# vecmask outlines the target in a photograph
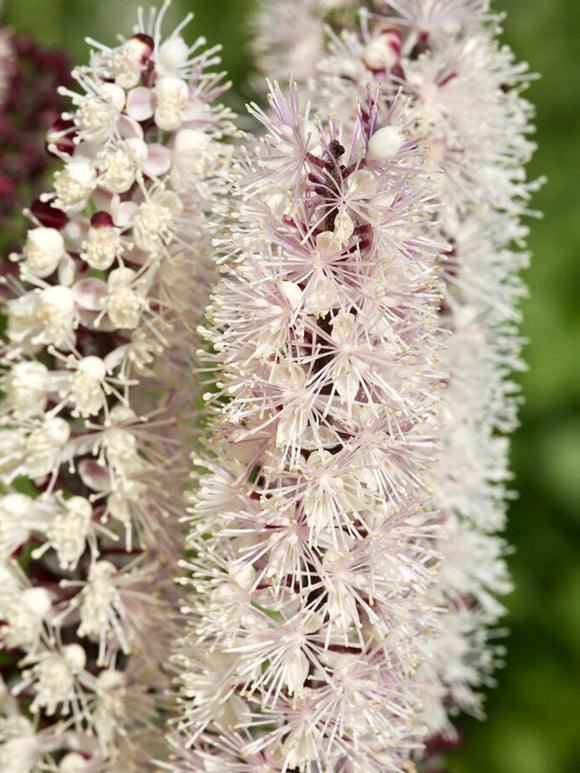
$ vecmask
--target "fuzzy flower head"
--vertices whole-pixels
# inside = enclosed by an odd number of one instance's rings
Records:
[[[361,769],[383,771],[386,758],[402,762],[421,740],[411,720],[431,687],[402,676],[413,672],[428,654],[437,614],[425,602],[434,579],[427,547],[435,523],[418,480],[430,453],[437,397],[437,278],[433,268],[441,244],[429,235],[431,182],[421,171],[421,149],[408,137],[397,110],[380,126],[372,96],[346,139],[334,123],[311,117],[292,82],[286,99],[277,83],[270,86],[269,113],[250,107],[267,131],[262,139],[249,138],[234,178],[236,215],[232,235],[221,244],[228,256],[223,278],[216,290],[204,332],[214,347],[211,367],[220,371],[217,396],[207,395],[212,413],[211,457],[200,461],[208,470],[193,501],[190,545],[197,557],[187,564],[192,574],[191,631],[175,654],[182,680],[183,717],[178,726],[192,740],[191,760],[213,755],[221,766],[225,733],[232,743],[247,735],[240,771],[256,759],[267,771],[337,769],[347,760]],[[215,657],[220,661],[219,680],[215,678]]]
[[[228,110],[212,102],[222,91],[221,74],[206,70],[217,62],[215,50],[203,51],[203,39],[189,46],[180,34],[189,17],[166,38],[161,33],[167,2],[159,13],[141,14],[133,36],[112,48],[94,42],[90,65],[74,70],[78,91],[62,89],[73,105],[50,129],[47,148],[61,161],[52,189],[26,211],[32,223],[21,251],[12,253],[14,297],[6,303],[8,322],[2,353],[0,420],[0,563],[5,575],[0,596],[0,642],[10,701],[27,705],[48,743],[34,751],[33,732],[22,725],[20,739],[9,733],[0,737],[0,757],[13,771],[46,770],[91,773],[152,770],[153,760],[163,756],[163,730],[154,722],[166,708],[170,676],[165,664],[177,619],[172,571],[183,546],[179,518],[185,509],[183,494],[194,423],[192,405],[199,390],[190,365],[196,349],[195,331],[215,273],[210,244],[219,223],[213,218],[223,192],[221,174],[230,154],[218,139],[229,130]],[[33,497],[11,488],[17,478],[25,479]]]

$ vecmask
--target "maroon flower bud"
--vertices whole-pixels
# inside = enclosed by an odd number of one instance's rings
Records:
[[[36,217],[42,226],[61,230],[68,222],[69,218],[63,211],[55,207],[49,202],[44,202],[37,198],[30,207],[30,211],[34,217]]]
[[[47,134],[45,146],[48,152],[52,153],[49,146],[53,145],[58,151],[72,155],[75,146],[74,139],[76,135],[76,130],[73,121],[59,117],[53,124]]]
[[[90,225],[95,228],[106,227],[114,227],[114,223],[110,213],[103,211],[98,211],[93,214],[90,221]]]

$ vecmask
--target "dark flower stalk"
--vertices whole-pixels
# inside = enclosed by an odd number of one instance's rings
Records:
[[[23,207],[40,193],[49,167],[55,160],[46,150],[45,140],[46,133],[63,110],[64,102],[57,90],[59,86],[72,84],[69,60],[65,51],[41,49],[29,36],[16,34],[6,27],[0,27],[0,234],[0,250],[8,250],[23,237],[24,227],[20,214]]]

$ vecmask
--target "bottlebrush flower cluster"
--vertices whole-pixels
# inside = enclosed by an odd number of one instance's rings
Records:
[[[529,139],[531,107],[520,95],[529,80],[525,65],[515,64],[511,51],[497,42],[498,24],[485,2],[377,2],[364,14],[361,30],[347,29],[331,36],[328,56],[317,65],[315,104],[331,105],[346,123],[353,95],[361,99],[370,82],[380,84],[384,116],[396,92],[409,100],[407,114],[413,133],[423,138],[429,149],[424,163],[434,171],[437,227],[440,236],[448,245],[440,259],[443,299],[439,312],[440,328],[450,335],[441,363],[446,386],[439,414],[438,458],[428,484],[448,535],[436,545],[442,556],[436,604],[446,610],[433,664],[442,681],[443,708],[452,712],[459,706],[481,716],[481,696],[476,688],[486,683],[503,650],[489,643],[490,630],[504,610],[495,597],[511,590],[505,563],[506,544],[496,534],[504,528],[508,441],[502,434],[515,428],[516,389],[508,376],[520,368],[517,301],[524,291],[518,273],[528,260],[521,250],[527,230],[520,221],[536,183],[526,183],[523,168],[535,146]],[[445,712],[431,705],[432,729],[449,734]]]
[[[416,718],[422,695],[431,690],[419,668],[430,656],[437,612],[431,600],[437,561],[432,548],[437,522],[422,484],[435,437],[434,417],[439,399],[436,256],[442,244],[430,237],[431,183],[423,171],[420,147],[405,138],[396,103],[389,120],[379,127],[372,95],[346,145],[338,126],[310,120],[292,87],[288,100],[272,86],[269,115],[252,108],[267,130],[265,139],[251,142],[238,174],[234,224],[224,244],[230,267],[215,292],[205,333],[216,353],[211,362],[221,371],[218,395],[208,395],[215,413],[207,469],[195,501],[190,545],[197,557],[187,564],[193,575],[189,633],[179,653],[185,700],[181,728],[194,742],[187,769],[212,770],[217,754],[221,771],[261,768],[265,770],[397,770],[422,737]]]
[[[168,653],[176,628],[176,602],[173,577],[182,542],[179,520],[184,510],[183,490],[187,482],[196,381],[191,372],[196,326],[203,310],[213,270],[208,249],[216,223],[208,218],[222,185],[217,175],[227,154],[217,140],[229,127],[227,110],[211,103],[222,92],[221,76],[210,71],[217,61],[214,50],[203,50],[203,38],[190,46],[180,35],[183,23],[164,39],[160,31],[167,3],[158,15],[141,16],[132,36],[113,49],[95,43],[90,64],[73,72],[79,91],[65,91],[74,105],[49,132],[49,149],[63,161],[54,178],[54,188],[29,209],[31,223],[22,252],[10,256],[19,272],[8,279],[17,296],[8,301],[0,428],[0,478],[6,489],[0,499],[0,605],[3,688],[0,697],[0,769],[14,773],[45,770],[92,773],[153,770],[155,757],[163,755],[163,733],[158,720],[168,705]]]
[[[501,531],[504,522],[507,442],[500,434],[515,424],[514,387],[508,375],[520,366],[515,304],[523,290],[516,273],[525,263],[521,218],[534,185],[526,183],[522,169],[530,154],[530,107],[520,95],[529,76],[496,41],[497,23],[483,1],[366,2],[359,26],[355,24],[355,4],[314,2],[308,8],[327,20],[328,52],[321,57],[313,43],[306,56],[280,18],[304,12],[304,4],[282,0],[264,5],[257,45],[265,71],[280,76],[298,61],[304,97],[313,107],[301,109],[293,82],[287,98],[273,85],[268,115],[252,109],[268,130],[263,141],[250,140],[236,183],[237,196],[226,269],[209,311],[210,368],[220,371],[209,452],[192,511],[190,632],[177,651],[183,686],[182,770],[249,770],[360,773],[409,770],[422,756],[422,743],[454,734],[449,718],[461,708],[481,714],[479,689],[501,657],[501,649],[488,641],[502,608],[495,596],[510,590]]]
[[[216,57],[182,41],[181,25],[164,41],[160,35],[164,9],[140,20],[134,35],[114,50],[96,43],[90,66],[75,73],[82,93],[68,92],[75,108],[53,127],[49,147],[64,161],[53,190],[30,208],[31,226],[21,254],[15,254],[17,296],[9,302],[2,404],[0,530],[1,563],[0,640],[9,653],[0,703],[0,761],[10,772],[158,770],[188,773],[409,773],[441,740],[453,741],[452,718],[461,708],[481,715],[480,691],[502,654],[490,640],[503,609],[496,597],[510,589],[502,537],[508,481],[506,437],[516,421],[512,371],[521,367],[516,326],[525,229],[521,224],[533,187],[522,169],[532,151],[529,104],[521,97],[529,75],[497,41],[498,23],[484,0],[271,0],[258,11],[255,50],[269,76],[268,107],[249,106],[261,129],[234,147],[217,141],[230,131],[228,111],[211,104],[222,90],[220,76],[205,73]],[[194,444],[194,494],[182,493]],[[196,348],[204,367],[191,370]]]

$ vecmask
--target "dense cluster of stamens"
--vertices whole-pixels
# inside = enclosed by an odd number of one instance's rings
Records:
[[[231,232],[221,245],[227,255],[225,274],[214,294],[204,332],[215,353],[209,367],[220,369],[217,391],[206,396],[213,414],[208,453],[199,463],[207,469],[194,500],[189,546],[196,557],[187,563],[193,588],[188,633],[176,655],[183,687],[183,717],[177,728],[192,749],[182,753],[187,770],[223,770],[251,770],[259,759],[265,771],[401,771],[422,738],[418,721],[424,697],[434,692],[422,669],[432,647],[437,615],[431,596],[438,560],[432,546],[438,527],[423,480],[435,446],[441,340],[437,327],[438,294],[436,261],[443,244],[430,234],[432,181],[422,170],[422,151],[399,122],[401,108],[395,99],[388,122],[378,126],[375,100],[370,96],[345,147],[339,127],[310,118],[292,84],[287,100],[277,85],[270,87],[270,113],[251,107],[268,132],[262,140],[251,140],[237,170]]]
[[[74,103],[49,132],[49,148],[63,163],[54,176],[54,189],[30,206],[31,225],[21,252],[12,254],[5,274],[15,296],[8,301],[0,427],[1,479],[6,489],[0,497],[0,644],[5,653],[0,711],[0,769],[16,773],[41,770],[82,773],[154,770],[155,758],[163,755],[162,713],[167,710],[170,673],[166,664],[178,614],[172,574],[183,547],[179,521],[183,513],[197,384],[191,370],[196,344],[195,328],[202,316],[214,270],[208,249],[218,221],[212,212],[222,186],[218,176],[227,154],[218,140],[229,128],[227,110],[210,104],[222,92],[221,75],[206,71],[218,62],[215,50],[203,51],[203,39],[189,47],[177,29],[164,39],[160,33],[167,3],[158,14],[141,15],[134,34],[114,49],[95,43],[90,65],[73,72],[80,91],[62,90]]]
[[[503,609],[496,597],[510,590],[504,539],[508,433],[517,421],[512,372],[521,367],[517,323],[526,230],[520,222],[536,184],[527,182],[523,168],[531,153],[531,108],[521,94],[530,76],[496,40],[500,29],[485,0],[268,0],[256,15],[258,59],[268,76],[268,107],[248,107],[262,133],[245,135],[237,147],[218,142],[231,131],[228,111],[214,102],[223,89],[215,50],[185,43],[180,34],[189,17],[165,39],[160,32],[168,0],[159,13],[142,14],[132,36],[113,49],[92,41],[91,63],[73,73],[80,91],[61,90],[73,103],[49,134],[48,148],[62,163],[51,190],[30,206],[27,240],[4,269],[8,300],[0,412],[0,636],[3,653],[0,698],[0,768],[15,773],[112,773],[162,770],[181,773],[407,773],[429,764],[429,751],[456,738],[451,718],[461,709],[481,715],[481,692],[503,651],[489,641]],[[185,495],[193,448],[195,491]]]
[[[514,429],[516,401],[510,374],[520,368],[517,301],[524,291],[518,273],[528,260],[522,249],[527,231],[519,219],[529,213],[527,202],[537,183],[526,183],[523,168],[535,146],[528,138],[532,108],[521,96],[529,78],[525,64],[515,64],[512,52],[497,42],[498,24],[485,1],[373,0],[360,9],[360,23],[328,28],[328,52],[305,77],[316,108],[332,106],[345,126],[353,122],[352,97],[363,98],[369,83],[377,83],[379,122],[385,120],[393,94],[400,93],[409,100],[406,115],[412,134],[423,138],[429,149],[425,159],[436,180],[434,207],[438,233],[448,246],[440,260],[444,297],[439,311],[440,328],[450,338],[440,365],[447,374],[439,416],[438,458],[428,482],[448,536],[437,544],[442,558],[436,603],[446,610],[440,638],[440,650],[433,665],[441,673],[448,709],[459,707],[481,714],[481,696],[476,689],[486,683],[502,649],[489,643],[490,630],[504,609],[494,596],[510,590],[504,559],[506,546],[496,533],[504,528],[508,442],[501,434]],[[331,14],[344,4],[317,3],[318,12],[332,22]],[[443,711],[432,724],[435,731],[450,732]],[[278,3],[263,11],[262,29],[267,30]],[[276,67],[286,67],[288,52],[281,47]]]

